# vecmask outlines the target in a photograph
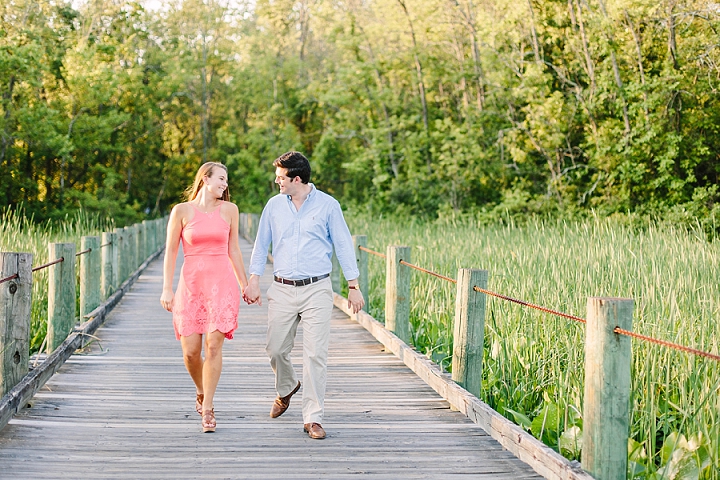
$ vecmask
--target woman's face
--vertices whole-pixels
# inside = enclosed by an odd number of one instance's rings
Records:
[[[209,174],[203,177],[204,184],[208,194],[209,194],[214,198],[221,198],[224,192],[228,187],[227,178],[227,174],[223,168],[213,168],[209,173]]]

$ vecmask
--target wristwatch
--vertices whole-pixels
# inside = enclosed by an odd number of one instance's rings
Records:
[[[348,285],[348,288],[354,290],[358,290],[359,292],[360,288],[359,283],[358,285]]]

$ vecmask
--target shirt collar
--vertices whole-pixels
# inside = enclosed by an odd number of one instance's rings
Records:
[[[306,199],[306,201],[313,197],[316,191],[316,189],[313,183],[309,183],[311,189]],[[291,195],[286,195],[287,200],[291,200],[292,199]]]

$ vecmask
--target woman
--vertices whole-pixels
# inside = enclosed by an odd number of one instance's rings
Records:
[[[222,369],[222,348],[225,338],[231,339],[236,328],[241,294],[238,283],[243,290],[248,284],[238,240],[239,213],[236,205],[228,201],[229,197],[226,167],[219,163],[209,162],[202,165],[197,173],[193,185],[184,192],[188,201],[177,205],[173,208],[169,219],[163,272],[164,276],[161,306],[172,313],[175,332],[182,345],[185,365],[196,387],[196,411],[201,415],[203,432],[215,432],[216,422],[213,407],[213,399]],[[184,259],[176,294],[172,290],[175,266],[180,240],[182,240]],[[205,337],[205,359],[202,358],[203,333]]]

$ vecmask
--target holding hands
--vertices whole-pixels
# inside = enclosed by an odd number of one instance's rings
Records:
[[[243,290],[243,300],[249,305],[256,304],[260,306],[262,305],[262,301],[261,296],[259,285],[259,278],[255,275],[251,275],[247,286]]]

